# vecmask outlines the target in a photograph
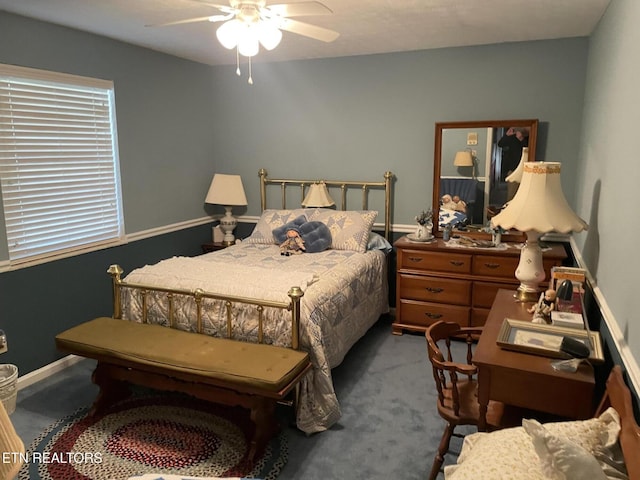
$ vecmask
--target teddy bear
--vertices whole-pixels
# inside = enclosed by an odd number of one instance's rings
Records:
[[[293,228],[286,231],[286,238],[280,246],[280,254],[286,256],[305,253],[305,248],[303,239],[302,239],[298,230]]]

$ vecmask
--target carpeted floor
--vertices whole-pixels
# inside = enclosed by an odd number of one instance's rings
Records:
[[[391,319],[383,318],[353,347],[342,364],[333,371],[333,378],[343,414],[341,420],[328,431],[309,436],[292,427],[284,428],[288,447],[288,460],[277,480],[321,480],[342,478],[376,480],[397,479],[401,480],[424,479],[427,475],[444,426],[442,419],[438,416],[431,369],[426,356],[426,345],[423,335],[407,334],[398,337],[391,334]],[[55,421],[72,413],[77,409],[91,404],[97,392],[90,379],[94,364],[85,359],[79,364],[19,392],[17,409],[10,417],[27,446]],[[454,462],[461,443],[459,439],[453,439],[451,447],[452,453],[447,456],[445,464]],[[280,416],[286,425],[290,413],[283,407]]]

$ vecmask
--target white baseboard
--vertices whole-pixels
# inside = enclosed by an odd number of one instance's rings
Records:
[[[69,355],[29,373],[19,377],[17,381],[17,390],[19,391],[38,382],[75,364],[84,359],[83,357],[73,355]]]

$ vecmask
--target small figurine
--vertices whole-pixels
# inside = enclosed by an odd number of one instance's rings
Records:
[[[448,194],[446,194],[442,196],[441,200],[442,204],[442,208],[455,211],[456,209],[456,205],[453,200],[452,196]]]
[[[529,313],[533,313],[532,323],[547,324],[551,323],[551,312],[555,309],[556,297],[556,291],[552,289],[549,289],[540,295],[539,301],[530,308],[528,310]]]
[[[286,232],[286,238],[284,242],[280,245],[280,254],[286,256],[304,253],[305,249],[304,242],[300,235],[298,231],[294,229],[291,229]]]
[[[457,195],[456,195],[452,197],[452,200],[454,204],[455,205],[454,210],[464,213],[466,213],[466,202],[460,199],[461,198]]]

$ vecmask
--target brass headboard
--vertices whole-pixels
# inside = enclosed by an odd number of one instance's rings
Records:
[[[300,204],[306,195],[306,190],[310,185],[319,181],[323,182],[329,187],[335,187],[340,188],[341,192],[340,210],[347,210],[347,190],[358,188],[362,190],[362,199],[361,210],[368,210],[368,198],[370,189],[383,189],[385,194],[384,207],[384,235],[387,240],[391,241],[390,235],[391,231],[391,203],[392,197],[391,193],[393,173],[389,171],[384,173],[384,181],[349,181],[317,179],[313,180],[287,179],[274,179],[268,178],[266,169],[260,169],[259,173],[260,179],[261,211],[264,211],[267,207],[267,198],[266,189],[268,185],[279,185],[281,189],[281,208],[286,209],[287,196],[286,191],[287,187],[292,187],[299,188],[300,192]]]

